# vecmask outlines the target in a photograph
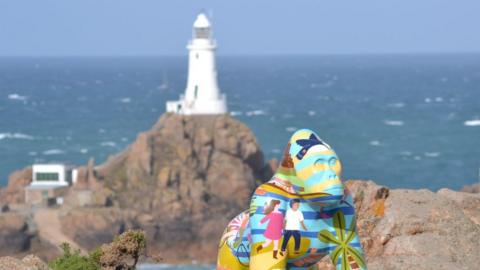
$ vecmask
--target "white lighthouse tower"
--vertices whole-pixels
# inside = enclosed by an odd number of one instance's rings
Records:
[[[205,14],[200,13],[197,17],[193,25],[193,36],[187,47],[189,51],[189,63],[187,84],[185,92],[185,95],[181,95],[179,101],[167,101],[166,106],[166,112],[189,115],[200,114],[223,114],[227,112],[226,98],[225,94],[221,94],[217,81],[217,73],[215,61],[215,55],[216,43],[212,36],[212,28],[210,22]]]

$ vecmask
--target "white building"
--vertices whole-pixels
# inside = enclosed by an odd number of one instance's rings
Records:
[[[32,182],[25,189],[25,199],[27,203],[36,204],[42,203],[53,204],[62,204],[64,195],[65,195],[67,190],[71,183],[76,181],[77,170],[63,164],[34,164],[32,167]]]
[[[187,86],[185,91],[185,95],[181,95],[179,101],[167,101],[166,106],[166,112],[189,115],[196,114],[223,114],[227,112],[226,98],[225,94],[221,94],[217,81],[217,73],[215,61],[215,55],[216,43],[212,36],[212,29],[211,24],[205,14],[200,13],[197,17],[193,25],[193,36],[187,47],[189,51],[189,62]]]
[[[32,179],[31,186],[68,186],[71,182],[71,172],[69,169],[67,173],[67,167],[63,164],[34,164],[32,167]]]

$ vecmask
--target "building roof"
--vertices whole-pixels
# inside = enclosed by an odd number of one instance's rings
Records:
[[[207,28],[211,26],[210,22],[207,17],[204,13],[200,13],[197,17],[193,25],[194,28]]]

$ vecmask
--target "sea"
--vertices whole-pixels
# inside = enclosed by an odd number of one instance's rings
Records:
[[[343,162],[343,179],[371,179],[380,184],[395,188],[426,188],[434,191],[444,187],[458,190],[465,185],[480,182],[480,54],[432,55],[348,55],[326,56],[219,56],[217,60],[218,78],[221,91],[227,94],[229,114],[251,127],[267,159],[279,158],[291,134],[299,128],[311,128],[334,148]],[[75,165],[84,165],[92,156],[98,165],[133,142],[139,133],[149,129],[165,111],[165,101],[176,99],[185,90],[188,58],[180,56],[164,57],[115,57],[0,58],[0,186],[5,186],[9,173],[34,163],[63,162]]]

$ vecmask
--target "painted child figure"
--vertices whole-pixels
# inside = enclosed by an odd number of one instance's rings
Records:
[[[256,270],[279,269],[316,269],[315,264],[328,254],[337,269],[366,269],[363,253],[356,231],[356,220],[352,197],[341,181],[341,165],[336,153],[311,130],[301,129],[293,134],[287,146],[280,166],[270,181],[258,187],[252,197],[248,216],[244,211],[229,224],[221,240],[217,268],[223,270],[236,270],[245,269]],[[271,227],[272,217],[266,218],[269,207],[275,199],[274,211],[278,212],[276,217],[285,217],[283,237],[277,240],[278,234],[278,223],[275,221],[275,228]],[[235,221],[241,218],[246,225],[244,230],[236,230]],[[278,245],[275,240],[281,242],[281,251],[277,253]]]
[[[294,199],[290,201],[290,209],[287,210],[285,220],[285,228],[283,241],[282,245],[281,256],[285,252],[289,240],[292,236],[294,238],[295,244],[294,248],[295,252],[293,253],[298,254],[299,252],[301,236],[300,229],[300,225],[306,232],[307,229],[304,223],[304,217],[302,213],[299,209],[300,203],[300,199]]]
[[[262,244],[257,246],[257,254],[262,249],[269,246],[272,241],[274,245],[273,250],[273,258],[277,259],[278,250],[279,242],[282,236],[282,229],[284,221],[283,213],[279,211],[280,201],[278,200],[272,200],[265,209],[265,217],[262,218],[260,222],[262,224],[269,221],[266,230],[265,228],[264,236],[267,240]]]

